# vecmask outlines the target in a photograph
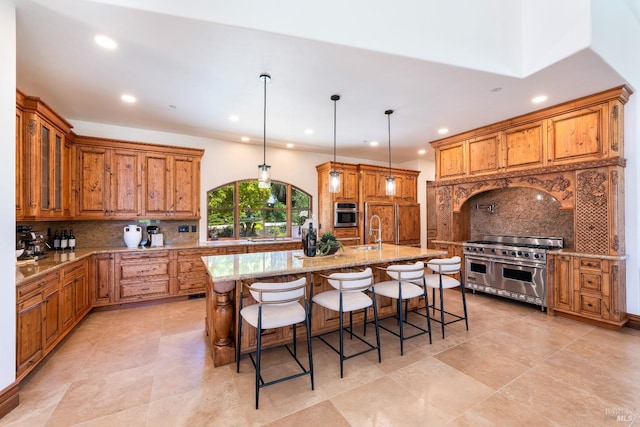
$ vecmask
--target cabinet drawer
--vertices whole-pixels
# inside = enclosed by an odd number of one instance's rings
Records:
[[[43,293],[37,293],[27,298],[25,298],[17,305],[17,309],[18,313],[19,313],[26,309],[30,307],[38,304],[42,302],[43,300]]]
[[[63,268],[63,277],[66,278],[72,276],[72,275],[82,271],[85,267],[86,266],[85,261],[79,261],[74,263]]]
[[[130,253],[126,252],[117,254],[116,262],[128,262],[132,261],[137,262],[145,262],[150,260],[165,259],[168,263],[169,257],[169,252],[165,250],[160,251],[154,250],[150,250],[142,252],[132,252]]]
[[[200,257],[196,257],[192,258],[186,258],[178,260],[178,273],[179,275],[191,273],[201,273],[206,274],[206,269],[204,263]]]
[[[205,292],[206,273],[199,275],[193,275],[185,277],[179,277],[178,282],[179,293],[190,293]]]
[[[152,276],[168,276],[169,272],[169,266],[168,261],[147,262],[143,264],[119,264],[119,279],[123,280],[144,278]]]
[[[597,269],[601,270],[602,268],[602,264],[603,260],[597,259],[584,258],[580,258],[580,268],[584,268]]]
[[[122,284],[120,286],[120,297],[123,299],[128,299],[153,295],[169,295],[169,280],[160,280],[158,281],[141,282]]]
[[[586,314],[595,315],[602,318],[602,299],[592,295],[582,294],[580,296],[580,311]]]
[[[582,291],[586,290],[589,291],[602,292],[602,275],[598,274],[591,274],[583,272],[580,272],[579,281],[580,290]]]
[[[39,279],[35,280],[29,282],[19,286],[16,291],[17,293],[17,302],[21,302],[25,298],[29,298],[35,293],[40,291],[50,284],[57,284],[60,280],[59,275],[59,271],[48,274]]]

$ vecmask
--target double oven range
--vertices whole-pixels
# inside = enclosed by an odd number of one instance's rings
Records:
[[[563,239],[558,237],[534,237],[491,235],[485,235],[482,240],[464,242],[463,247],[465,258],[466,287],[472,289],[537,305],[544,309],[546,305],[546,267],[547,251],[561,249],[563,245]]]

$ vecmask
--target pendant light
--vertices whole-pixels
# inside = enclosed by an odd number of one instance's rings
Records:
[[[333,170],[329,174],[329,193],[336,193],[340,192],[341,181],[340,177],[340,173],[336,171],[336,104],[340,97],[339,95],[332,95],[330,99],[334,102],[334,133],[333,137],[334,141],[333,155],[334,153],[333,166]]]
[[[386,195],[391,196],[395,195],[396,190],[396,186],[395,179],[392,175],[391,166],[391,141],[390,120],[390,116],[395,111],[391,110],[386,110],[385,113],[388,118],[388,124],[389,146],[389,175],[386,179],[386,186],[385,184]]]
[[[263,130],[263,164],[258,166],[259,171],[258,178],[258,188],[270,188],[270,170],[271,166],[266,164],[266,90],[267,82],[271,79],[270,75],[266,74],[261,74],[260,78],[264,83],[264,102],[263,115],[264,113],[263,121],[264,125]]]

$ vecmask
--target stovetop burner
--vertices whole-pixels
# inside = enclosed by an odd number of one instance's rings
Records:
[[[482,240],[478,240],[465,242],[463,246],[465,253],[487,257],[494,257],[506,259],[517,259],[529,261],[544,262],[546,258],[546,252],[550,250],[559,249],[563,247],[563,239],[555,237],[538,237],[516,236],[484,235]]]

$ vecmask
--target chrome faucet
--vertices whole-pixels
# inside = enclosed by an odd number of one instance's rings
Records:
[[[377,237],[378,238],[374,237],[374,243],[377,243],[378,247],[378,250],[382,250],[382,231],[381,220],[379,216],[377,215],[373,215],[370,219],[369,235],[372,236],[373,234],[374,229],[377,233]],[[373,227],[373,222],[374,218],[378,220],[378,227],[376,228]]]

